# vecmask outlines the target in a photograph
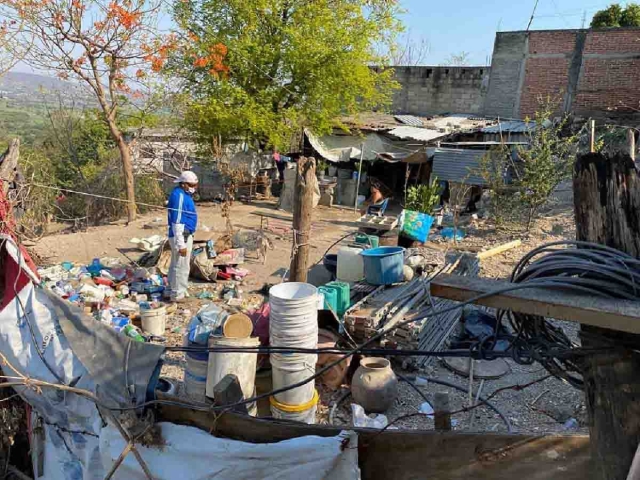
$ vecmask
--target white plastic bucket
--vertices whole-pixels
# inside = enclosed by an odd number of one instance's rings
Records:
[[[206,401],[206,389],[207,379],[208,361],[199,360],[187,354],[186,357],[187,364],[184,377],[184,383],[185,391],[189,397],[202,402]]]
[[[312,400],[303,405],[287,405],[277,401],[274,397],[270,397],[270,405],[272,416],[277,419],[280,419],[300,422],[308,424],[316,424],[316,417],[317,405],[319,398],[317,391],[315,391]]]
[[[283,354],[271,353],[270,358],[272,369],[272,382],[274,391],[300,382],[315,374],[315,368],[317,361],[317,355],[313,354]],[[300,405],[308,402],[313,398],[315,390],[315,381],[310,381],[303,385],[275,395],[276,400],[284,404],[293,405]]]
[[[316,348],[318,332],[317,315],[317,289],[313,285],[299,282],[288,282],[274,286],[269,290],[270,314],[270,346],[284,347]]]
[[[228,374],[232,374],[237,377],[243,393],[243,398],[250,398],[255,390],[255,379],[257,359],[257,352],[216,352],[215,350],[209,353],[208,369],[206,385],[206,392],[207,396],[212,398],[214,395],[214,387]],[[209,340],[209,347],[258,347],[260,343],[259,338],[239,338],[211,337]]]
[[[152,309],[141,310],[141,322],[142,330],[147,333],[158,336],[164,336],[166,328],[166,309],[163,305],[163,307]]]

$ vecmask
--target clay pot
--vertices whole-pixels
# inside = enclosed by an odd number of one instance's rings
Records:
[[[332,390],[336,390],[343,382],[350,364],[348,360],[344,360],[339,363],[320,376],[319,381]],[[330,331],[320,328],[318,331],[318,348],[335,348],[339,337]],[[326,353],[318,355],[317,364],[318,369],[341,358],[342,354],[329,354]]]
[[[380,413],[384,412],[391,406],[397,395],[398,385],[398,381],[395,374],[392,369],[390,363],[387,359],[371,357],[362,359],[359,367],[354,375],[351,387],[351,391],[354,401],[365,409],[366,412],[371,412]]]

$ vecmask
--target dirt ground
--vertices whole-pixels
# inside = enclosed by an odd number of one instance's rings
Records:
[[[575,230],[571,203],[564,199],[548,207],[529,235],[497,232],[491,223],[485,220],[465,220],[466,238],[456,244],[443,239],[435,232],[427,245],[437,249],[478,252],[518,238],[524,243],[519,247],[481,262],[481,276],[506,279],[519,259],[532,248],[548,242],[574,238]],[[147,214],[127,226],[123,221],[74,233],[59,233],[42,238],[33,249],[47,265],[64,261],[89,262],[96,257],[119,257],[127,262],[122,253],[135,260],[142,254],[128,239],[166,233],[165,217],[162,212]],[[539,433],[567,431],[563,425],[567,419],[576,418],[580,424],[579,431],[585,432],[585,410],[583,393],[553,377],[519,392],[510,390],[498,394],[492,401],[512,423],[513,431]],[[261,303],[265,285],[279,283],[290,262],[291,248],[291,214],[277,210],[272,202],[244,204],[238,202],[231,208],[234,227],[242,229],[265,229],[275,248],[269,251],[265,263],[256,258],[248,258],[244,266],[252,272],[241,284],[246,305]],[[314,211],[310,265],[319,262],[327,249],[342,237],[357,229],[357,215],[350,209],[319,207]],[[481,395],[487,396],[497,389],[514,384],[523,385],[548,374],[540,365],[521,366],[508,359],[510,373],[497,380],[486,380]],[[482,407],[471,413],[454,415],[454,430],[506,431],[505,425],[494,412]],[[207,300],[193,298],[181,305],[168,322],[167,345],[181,345],[185,329],[190,319]],[[198,206],[200,223],[205,229],[196,234],[197,241],[225,232],[219,205],[205,203]],[[386,414],[390,420],[416,411],[424,401],[411,387],[401,381],[400,394],[394,405]],[[423,372],[416,372],[421,376],[446,380],[466,388],[470,380],[455,373],[436,361]],[[186,362],[182,353],[169,354],[162,375],[181,383]],[[467,406],[468,396],[450,388],[430,383],[421,389],[430,400],[437,391],[449,391],[452,409]],[[319,410],[319,420],[327,424],[331,406],[346,390],[322,394],[323,405]],[[431,419],[421,416],[398,421],[398,428],[433,428]],[[347,398],[336,410],[334,422],[339,425],[351,423],[350,402]],[[190,289],[192,295],[205,291],[218,293],[222,285],[194,282]],[[576,324],[566,324],[567,329],[575,334]],[[476,379],[473,391],[481,384]]]

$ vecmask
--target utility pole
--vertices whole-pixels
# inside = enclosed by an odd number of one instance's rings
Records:
[[[586,15],[587,15],[586,11],[587,10],[583,11],[582,21],[582,25],[581,28],[584,29],[586,24]]]
[[[640,441],[640,354],[636,353],[640,346],[640,336],[582,324],[580,335],[583,347],[602,350],[585,356],[582,368],[586,400],[589,416],[594,478],[605,480],[625,480]],[[630,156],[622,154],[611,157],[593,153],[577,157],[574,175],[574,202],[577,240],[604,244],[640,259],[640,223],[637,218],[640,207],[640,177]]]
[[[312,157],[302,157],[298,160],[297,167],[297,173],[294,191],[293,208],[293,234],[292,257],[290,268],[289,282],[306,282],[307,278],[310,246],[310,235],[312,219],[313,203],[313,198],[316,170],[316,160]]]

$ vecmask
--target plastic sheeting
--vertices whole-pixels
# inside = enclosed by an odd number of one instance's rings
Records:
[[[363,160],[370,161],[381,159],[392,163],[402,161],[424,149],[412,145],[397,145],[394,141],[376,133],[371,133],[364,136],[340,135],[328,135],[320,137],[315,135],[306,129],[305,133],[313,149],[325,159],[332,162],[347,162],[351,160],[359,160],[363,149]]]
[[[155,480],[198,480],[208,478],[219,480],[265,479],[294,480],[321,480],[326,479],[357,480],[359,476],[357,453],[357,434],[343,431],[339,436],[331,437],[306,436],[269,444],[254,444],[214,437],[194,427],[181,426],[170,423],[159,423],[165,445],[160,447],[137,447]],[[104,428],[100,437],[101,452],[103,464],[110,467],[127,445],[115,428]],[[117,480],[147,480],[134,456],[128,455],[113,478]]]
[[[37,281],[37,277],[9,238],[2,236],[8,254],[5,270],[6,289],[14,296],[9,300],[5,297],[5,306],[0,312],[0,351],[15,368],[24,376],[52,383],[63,383],[95,393],[96,385],[85,367],[73,353],[60,325],[60,320],[50,300],[45,293],[31,282],[16,282],[18,271],[9,265],[23,265],[19,275],[27,275],[30,280]],[[105,477],[99,459],[98,438],[102,422],[94,403],[86,398],[51,388],[43,388],[40,393],[26,387],[14,388],[33,409],[32,431],[40,431],[36,426],[43,426],[43,443],[31,440],[36,478],[42,475],[51,480],[86,480]],[[4,367],[7,375],[16,375],[8,367]],[[21,284],[15,290],[9,287]],[[44,461],[38,459],[41,451]]]
[[[8,251],[4,264],[5,295],[0,313],[0,351],[19,374],[4,366],[6,375],[27,377],[55,384],[64,384],[88,391],[112,405],[119,395],[112,391],[107,395],[101,395],[104,389],[119,390],[124,385],[139,387],[148,379],[147,371],[155,369],[157,351],[152,351],[146,368],[135,369],[135,362],[131,360],[131,378],[121,383],[123,365],[114,354],[111,360],[105,360],[97,350],[115,348],[116,336],[103,345],[94,337],[101,324],[87,317],[77,324],[73,318],[76,314],[64,305],[58,305],[39,286],[34,266],[8,237],[0,236],[2,247]],[[355,433],[345,433],[331,438],[303,437],[272,444],[253,444],[216,438],[196,428],[160,423],[164,445],[160,448],[137,446],[156,479],[235,479],[272,478],[317,480],[334,478],[359,479],[357,463],[357,437]],[[14,388],[32,408],[30,442],[35,477],[50,480],[102,480],[125,447],[125,441],[116,428],[105,423],[93,401],[83,396],[43,386],[39,391],[24,386]],[[145,479],[136,458],[130,453],[117,471],[115,479]],[[70,338],[64,333],[74,328],[73,341],[78,342],[85,336],[87,350],[82,358],[75,352]],[[83,357],[89,364],[101,361],[103,368],[92,372],[80,361]],[[131,395],[136,398],[139,388],[132,388]],[[137,352],[140,359],[148,352]],[[90,349],[96,350],[94,357],[89,354]],[[87,365],[95,370],[97,365]]]

